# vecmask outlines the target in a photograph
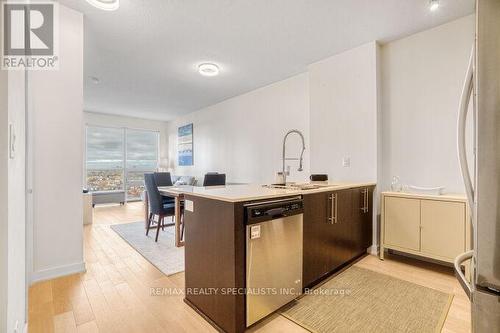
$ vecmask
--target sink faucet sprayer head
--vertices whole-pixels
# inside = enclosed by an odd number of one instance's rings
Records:
[[[297,134],[300,136],[302,144],[302,149],[299,160],[299,166],[298,170],[299,172],[303,171],[303,156],[305,149],[305,140],[303,135],[299,130],[293,129],[286,133],[283,142],[282,160],[283,164],[282,167],[284,184],[285,183],[286,185],[286,172],[285,168],[286,152],[286,141],[288,136],[293,133]]]

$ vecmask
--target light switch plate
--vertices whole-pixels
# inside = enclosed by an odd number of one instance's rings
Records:
[[[350,162],[351,164],[350,157],[345,157],[342,159],[342,163],[343,167],[350,167]]]
[[[191,200],[185,200],[185,210],[190,212],[194,212],[194,202]]]

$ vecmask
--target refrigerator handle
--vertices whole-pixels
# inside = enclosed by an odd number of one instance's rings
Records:
[[[471,216],[475,216],[474,194],[474,190],[471,176],[469,170],[466,153],[466,123],[469,104],[471,96],[473,92],[474,54],[475,50],[473,46],[470,58],[465,81],[462,91],[459,108],[458,118],[457,139],[459,162],[465,186]]]
[[[469,251],[461,254],[455,258],[454,263],[454,268],[455,274],[462,287],[467,295],[469,299],[471,299],[472,289],[471,285],[470,284],[467,280],[463,272],[462,271],[461,266],[465,261],[470,260],[472,259],[474,252],[473,250]]]

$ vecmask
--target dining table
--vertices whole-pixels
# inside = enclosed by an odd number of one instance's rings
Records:
[[[193,186],[189,185],[178,185],[174,186],[159,186],[158,189],[162,196],[173,197],[175,202],[174,219],[175,217],[175,246],[180,247],[184,246],[184,241],[181,237],[181,206],[184,199],[184,194],[189,193],[193,191]],[[149,201],[147,191],[144,191],[144,204],[145,224],[145,228],[147,228],[148,221],[149,217]]]

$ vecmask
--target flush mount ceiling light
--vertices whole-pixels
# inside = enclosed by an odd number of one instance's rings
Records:
[[[431,11],[435,11],[439,8],[440,4],[439,5],[439,0],[430,0],[429,4],[429,8]]]
[[[201,75],[206,76],[216,76],[218,75],[220,71],[219,67],[215,64],[211,63],[203,63],[198,66],[198,71]]]
[[[119,7],[119,0],[86,0],[88,3],[97,8],[104,10],[110,11],[117,10]]]

